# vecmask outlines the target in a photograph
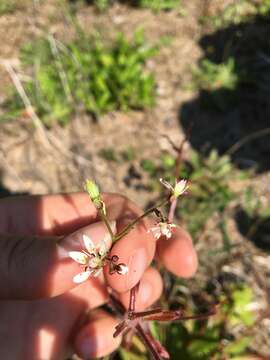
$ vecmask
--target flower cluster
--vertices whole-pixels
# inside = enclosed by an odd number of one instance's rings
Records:
[[[161,178],[160,177],[160,181],[171,193],[171,195],[173,199],[177,199],[177,198],[185,193],[189,187],[187,180],[185,180],[183,179],[179,181],[175,181],[175,186],[173,187],[170,183],[165,180]]]
[[[110,268],[110,272],[111,274],[115,272],[119,274],[124,275],[128,272],[128,267],[122,263],[117,265],[118,257],[116,256],[109,257],[108,234],[96,247],[90,237],[83,235],[83,239],[84,245],[86,250],[78,251],[73,251],[69,252],[69,256],[75,261],[80,264],[84,266],[84,271],[74,276],[73,281],[76,283],[80,283],[86,281],[91,275],[95,277],[99,276],[104,266],[109,262]]]
[[[109,255],[111,245],[125,236],[133,229],[135,225],[145,217],[153,213],[157,216],[158,220],[154,226],[148,230],[154,237],[157,240],[163,237],[169,239],[173,236],[173,231],[177,226],[172,223],[178,198],[188,190],[188,185],[186,180],[175,181],[174,187],[164,179],[160,179],[161,183],[168,189],[170,193],[163,201],[147,210],[130,223],[116,235],[112,225],[106,214],[106,207],[99,189],[96,183],[91,180],[87,180],[85,186],[87,192],[93,204],[97,210],[98,215],[106,226],[108,231],[103,240],[96,245],[89,236],[83,235],[84,249],[80,251],[73,251],[69,252],[69,256],[80,265],[85,269],[85,270],[74,276],[73,281],[78,284],[84,282],[91,276],[97,277],[102,271],[104,266],[108,265],[109,274],[115,274],[126,275],[129,270],[127,265],[123,263],[119,263],[119,257],[116,255]],[[123,316],[123,320],[115,327],[114,338],[120,334],[124,335],[130,332],[131,335],[136,332],[148,348],[154,359],[159,360],[169,358],[169,354],[166,350],[157,340],[152,337],[147,321],[179,321],[191,319],[204,319],[216,312],[212,310],[207,314],[191,316],[184,316],[180,310],[173,311],[160,309],[152,309],[140,312],[135,311],[135,305],[136,293],[139,283],[130,291],[130,302],[128,312],[111,291],[110,295],[112,302]],[[171,205],[168,217],[164,217],[160,208],[167,205]]]
[[[160,221],[153,227],[149,230],[147,231],[149,232],[151,231],[156,240],[163,236],[167,238],[168,239],[172,237],[172,230],[177,227],[175,224],[166,222],[167,221]]]

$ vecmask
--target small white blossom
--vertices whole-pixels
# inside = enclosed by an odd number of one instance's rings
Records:
[[[96,247],[90,237],[83,235],[83,239],[84,245],[86,250],[78,251],[73,251],[69,252],[69,256],[75,261],[81,265],[84,265],[85,271],[78,274],[72,279],[76,283],[80,283],[86,281],[91,275],[95,277],[99,276],[102,271],[102,269],[106,262],[106,258],[108,254],[109,250],[108,243],[108,239],[107,235]]]
[[[159,222],[153,227],[149,230],[147,231],[149,232],[151,231],[155,238],[156,239],[158,240],[160,237],[164,236],[168,239],[171,238],[172,234],[172,229],[176,227],[176,225],[172,223],[163,222]]]
[[[109,269],[110,269],[109,271],[111,275],[115,273],[117,273],[121,275],[126,275],[128,272],[128,266],[123,263],[118,264],[119,258],[117,255],[113,255],[109,260],[109,265],[110,265]]]
[[[128,266],[127,266],[124,264],[119,264],[118,266],[117,273],[121,275],[126,275],[128,272]]]
[[[183,179],[175,182],[175,186],[173,187],[170,183],[165,180],[161,178],[160,177],[160,182],[169,190],[174,198],[178,198],[181,195],[185,193],[188,188],[187,180]]]

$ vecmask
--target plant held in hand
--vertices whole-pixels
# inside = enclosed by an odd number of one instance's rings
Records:
[[[162,184],[169,190],[169,194],[160,202],[146,211],[131,222],[118,233],[116,231],[116,223],[108,218],[105,203],[96,183],[87,179],[85,188],[100,217],[106,226],[108,231],[104,238],[99,244],[95,245],[90,237],[83,235],[83,241],[85,249],[70,252],[69,256],[79,264],[84,267],[84,271],[76,275],[73,279],[75,283],[80,283],[86,280],[91,276],[98,276],[102,271],[105,266],[109,265],[109,274],[112,275],[116,273],[125,276],[129,270],[127,265],[123,263],[118,263],[119,259],[118,254],[110,255],[111,249],[116,242],[123,238],[145,217],[151,214],[155,214],[158,219],[155,226],[149,229],[147,233],[151,232],[156,240],[162,238],[169,239],[173,236],[173,231],[177,226],[170,221],[162,213],[160,208],[166,206],[173,207],[180,196],[185,193],[188,188],[187,181],[183,180],[176,181],[174,186],[161,178]],[[113,336],[125,335],[129,333],[129,337],[136,333],[141,339],[154,359],[158,360],[163,359],[169,359],[169,354],[159,341],[152,337],[148,323],[150,321],[160,321],[164,322],[190,320],[191,319],[204,319],[216,313],[216,306],[213,306],[207,313],[203,314],[187,316],[180,310],[169,310],[160,308],[156,308],[143,311],[136,311],[136,294],[139,288],[139,283],[131,289],[130,294],[129,306],[127,310],[111,290],[110,293],[112,308],[122,317],[122,321],[117,325]]]

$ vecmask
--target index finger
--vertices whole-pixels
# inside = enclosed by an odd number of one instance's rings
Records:
[[[137,284],[141,277],[152,261],[155,253],[156,246],[156,242],[152,234],[148,233],[149,225],[148,221],[144,219],[138,222],[134,228],[124,237],[119,240],[111,249],[111,256],[116,255],[119,259],[119,263],[124,263],[128,268],[128,274],[122,275],[115,273],[111,275],[108,268],[105,271],[106,279],[109,285],[117,291],[120,292],[126,292]],[[117,232],[121,231],[127,224],[126,219],[120,220],[117,225]]]
[[[0,200],[0,232],[4,233],[26,235],[65,235],[75,231],[98,220],[97,210],[92,203],[89,197],[86,193],[72,193],[70,194],[42,195],[23,196],[4,198]],[[108,212],[112,218],[116,219],[123,213],[129,214],[139,210],[135,207],[131,208],[129,200],[117,194],[104,194],[104,200],[108,206]]]
[[[86,225],[94,221],[96,217],[96,211],[89,198],[85,193],[76,193],[72,194],[40,195],[8,197],[0,200],[0,232],[4,233],[26,235],[63,235],[74,231],[81,227]]]

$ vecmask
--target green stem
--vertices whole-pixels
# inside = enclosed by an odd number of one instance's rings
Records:
[[[99,214],[102,220],[105,224],[108,230],[112,240],[113,243],[114,241],[114,235],[110,225],[109,221],[107,217],[104,213],[102,209],[100,209],[99,212]]]
[[[150,208],[144,213],[140,216],[138,217],[129,224],[118,234],[114,237],[113,242],[115,242],[119,240],[123,237],[128,234],[131,229],[140,221],[145,217],[155,211],[155,209],[159,208],[165,205],[169,202],[169,198],[165,198],[167,199],[163,199],[161,202],[154,206]]]

